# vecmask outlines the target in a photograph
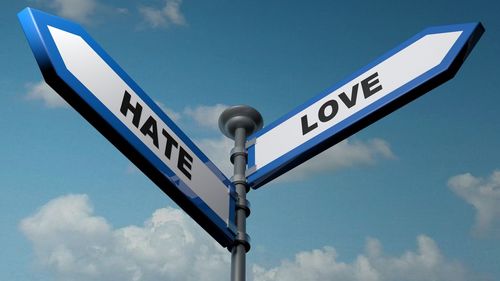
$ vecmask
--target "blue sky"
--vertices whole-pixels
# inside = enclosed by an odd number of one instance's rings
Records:
[[[500,33],[499,4],[495,1],[354,1],[338,3],[331,1],[116,1],[37,0],[2,2],[0,16],[2,40],[0,90],[1,114],[0,162],[1,196],[0,203],[0,280],[229,280],[229,253],[220,247],[90,125],[46,87],[15,14],[28,5],[80,22],[89,33],[154,100],[160,103],[186,133],[226,172],[229,168],[227,157],[231,144],[216,128],[217,115],[228,105],[248,104],[259,110],[268,124],[428,26],[481,21],[487,30],[455,78],[381,120],[285,175],[248,195],[253,207],[247,224],[253,247],[248,256],[248,275],[251,280],[500,280],[500,235],[500,140],[498,80],[500,73]]]

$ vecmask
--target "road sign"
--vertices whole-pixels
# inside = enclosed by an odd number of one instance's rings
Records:
[[[426,29],[337,84],[293,110],[276,121],[248,138],[247,148],[249,157],[247,174],[249,183],[252,188],[257,188],[300,164],[416,98],[452,78],[484,31],[480,23],[465,24],[434,27]]]
[[[235,187],[158,106],[79,25],[63,19],[34,9],[25,8],[18,16],[33,52],[46,82],[154,182],[224,247],[232,245],[235,238]]]

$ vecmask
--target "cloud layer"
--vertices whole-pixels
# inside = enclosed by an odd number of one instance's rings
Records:
[[[145,6],[138,7],[136,11],[132,11],[126,8],[110,5],[104,1],[96,0],[32,0],[42,8],[46,8],[51,10],[58,15],[64,18],[70,19],[85,24],[95,24],[97,19],[105,15],[129,15],[133,12],[135,15],[137,13],[146,25],[145,26],[153,28],[163,28],[175,25],[179,26],[186,25],[186,21],[181,9],[182,0],[164,0],[161,7]]]
[[[185,25],[186,23],[184,16],[180,9],[183,0],[165,0],[163,6],[159,8],[158,7],[144,6],[138,9],[141,15],[142,15],[145,21],[149,26],[154,28],[163,27],[167,27],[171,25]]]
[[[227,177],[231,177],[233,173],[233,166],[230,160],[230,152],[234,145],[234,141],[224,136],[216,138],[203,138],[194,140],[199,147],[207,156]]]
[[[288,173],[282,176],[282,181],[300,180],[314,176],[321,173],[335,171],[343,168],[347,168],[355,166],[360,166],[373,165],[382,159],[394,159],[395,156],[390,147],[389,143],[384,140],[378,138],[374,138],[366,141],[347,139],[339,143],[323,152],[294,169],[292,173]]]
[[[21,221],[20,228],[23,234],[32,242],[37,261],[43,268],[52,273],[56,280],[87,281],[110,281],[121,280],[126,281],[189,280],[225,280],[229,279],[230,254],[222,248],[187,216],[180,210],[172,208],[157,209],[145,222],[142,226],[128,226],[114,229],[105,218],[95,215],[87,195],[67,195],[52,200],[40,208],[37,212]],[[371,238],[367,240],[365,252],[349,263],[340,261],[334,247],[325,247],[296,254],[294,260],[284,260],[278,267],[270,268],[260,265],[250,266],[254,281],[321,281],[418,281],[431,280],[448,281],[475,280],[461,264],[449,260],[443,256],[435,242],[429,236],[421,235],[417,238],[417,249],[398,256],[384,255],[380,241]]]
[[[142,226],[130,226],[114,229],[104,218],[94,215],[92,207],[86,195],[68,195],[50,201],[31,216],[21,221],[20,227],[25,236],[32,242],[38,262],[45,268],[53,273],[57,280],[96,280],[103,281],[128,280],[132,281],[183,280],[226,280],[229,275],[229,253],[221,247],[187,216],[181,210],[170,208],[157,209]]]
[[[284,261],[277,267],[268,269],[255,265],[253,267],[254,281],[321,281],[325,280],[334,281],[420,281],[428,280],[451,281],[471,280],[463,266],[458,263],[449,261],[443,257],[435,242],[430,238],[421,234],[417,239],[418,246],[416,251],[408,251],[398,257],[387,256],[382,253],[380,241],[368,238],[365,253],[359,256],[351,263],[346,263],[338,260],[338,255],[334,248],[330,247],[297,253],[293,261]]]
[[[95,13],[99,3],[95,0],[84,0],[86,1],[78,0],[37,0],[36,2],[42,5],[54,10],[57,14],[63,17],[75,20],[79,22],[86,23],[91,23],[91,16]]]
[[[194,107],[186,107],[182,113],[187,116],[194,120],[199,126],[207,128],[218,131],[218,121],[219,117],[225,109],[229,107],[229,106],[222,104],[218,104],[211,106],[201,105]]]
[[[43,81],[40,81],[36,83],[31,83],[27,85],[27,92],[26,96],[25,96],[27,100],[38,100],[42,101],[45,106],[49,108],[66,108],[70,106],[49,86]]]
[[[487,179],[476,177],[468,173],[457,175],[450,178],[448,182],[448,185],[453,192],[475,208],[476,212],[475,226],[474,229],[477,234],[485,234],[491,231],[500,232],[500,170],[496,170]]]

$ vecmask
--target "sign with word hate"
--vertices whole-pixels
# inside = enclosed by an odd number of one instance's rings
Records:
[[[343,81],[333,86],[248,138],[247,146],[249,159],[247,176],[251,188],[257,188],[309,159],[425,93],[452,78],[456,73],[484,31],[483,26],[479,23],[464,24],[434,27],[426,29],[361,69]]]
[[[79,25],[55,16],[27,7],[18,16],[30,45],[46,82],[141,170],[224,247],[232,245],[235,238],[235,195],[234,186],[200,150],[157,105]]]

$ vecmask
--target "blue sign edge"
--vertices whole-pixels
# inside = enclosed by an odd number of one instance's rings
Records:
[[[343,80],[333,85],[260,130],[248,137],[248,163],[249,171],[256,170],[247,176],[250,187],[256,189],[332,146],[422,95],[454,77],[460,67],[485,30],[480,22],[430,27],[420,32],[352,74]],[[255,170],[255,140],[264,134],[329,94],[410,45],[426,35],[449,32],[462,31],[462,33],[441,63],[420,76],[356,113],[310,140],[293,149],[265,166]]]
[[[154,182],[216,240],[224,247],[229,247],[234,243],[236,231],[235,220],[235,214],[236,194],[234,186],[230,181],[201,151],[159,107],[92,38],[80,25],[47,13],[27,7],[18,13],[18,17],[45,81],[130,160]],[[47,27],[49,25],[82,37],[87,43],[169,127],[204,163],[221,181],[228,188],[229,198],[229,216],[227,224],[170,169],[116,117],[75,77],[66,68]]]

